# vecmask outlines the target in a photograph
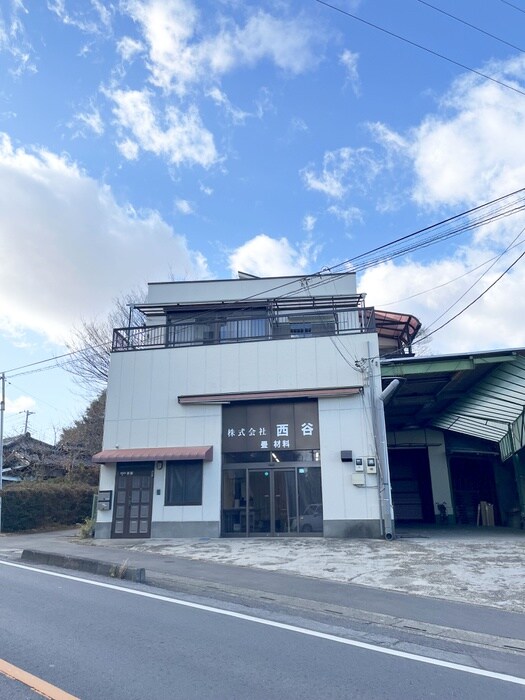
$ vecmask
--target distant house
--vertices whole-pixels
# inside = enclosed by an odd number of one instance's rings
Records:
[[[65,456],[54,446],[34,438],[28,432],[20,435],[4,439],[3,462],[2,478],[4,482],[17,482],[25,480],[40,480],[64,476],[67,471]]]

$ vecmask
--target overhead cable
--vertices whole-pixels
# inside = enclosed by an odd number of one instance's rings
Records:
[[[308,283],[310,290],[324,284],[323,273],[331,273],[342,268],[342,274],[351,274],[388,261],[410,252],[429,246],[496,221],[503,217],[510,216],[525,210],[525,187],[475,207],[434,224],[423,228],[330,267],[298,278]],[[6,370],[5,373],[15,377],[63,367],[73,361],[75,356],[87,350],[107,347],[111,348],[111,341],[88,346],[38,361]],[[297,293],[292,287],[297,284],[297,276],[288,281],[280,283],[274,287],[264,291],[264,298],[259,292],[239,300],[247,308],[257,300],[262,300],[275,291],[283,290],[279,296],[275,297],[277,302]],[[455,221],[457,226],[450,228],[446,226]],[[287,288],[291,288],[289,292],[283,291]],[[45,366],[53,362],[53,366]]]
[[[446,326],[461,315],[478,301],[500,281],[525,255],[525,250],[499,275],[497,279],[480,294],[462,309],[440,326],[429,333],[420,338],[416,338],[412,344],[413,345],[424,341]]]
[[[426,6],[448,17],[473,29],[476,31],[485,35],[520,52],[525,53],[525,50],[497,36],[450,13],[440,8],[433,5],[425,0],[416,0]]]
[[[518,88],[476,69],[470,67],[445,55],[431,49],[378,25],[329,3],[324,0],[315,0],[316,2],[355,20],[395,38],[417,48],[437,57],[463,69],[512,91],[525,96],[525,91]]]

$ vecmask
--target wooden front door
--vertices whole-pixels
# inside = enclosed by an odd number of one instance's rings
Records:
[[[152,467],[136,467],[132,464],[117,468],[115,491],[115,502],[112,532],[112,538],[143,538],[150,537],[151,531],[151,519],[154,471]]]

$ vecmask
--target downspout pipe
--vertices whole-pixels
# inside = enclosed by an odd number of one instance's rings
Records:
[[[402,383],[406,382],[405,378],[394,377],[387,387],[383,390],[379,396],[379,398],[383,403],[386,406],[400,387]]]

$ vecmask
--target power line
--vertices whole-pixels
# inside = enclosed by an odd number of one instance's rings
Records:
[[[13,368],[10,370],[5,370],[5,374],[12,372],[40,365],[58,360],[64,358],[73,356],[82,352],[87,349],[93,348],[94,349],[108,345],[108,343],[102,343],[98,345],[88,346],[74,351],[70,351],[66,353],[49,358]],[[57,367],[61,367],[61,365],[57,365]],[[18,375],[12,375],[15,376],[20,376]]]
[[[319,4],[323,5],[332,10],[340,13],[388,35],[419,49],[483,78],[524,96],[525,96],[525,91],[513,86],[483,72],[468,66],[420,44],[378,25],[329,3],[324,0],[314,0]]]
[[[299,279],[309,284],[309,290],[325,283],[322,272],[331,272],[344,267],[344,274],[352,274],[383,262],[389,261],[402,255],[447,239],[473,229],[525,210],[525,187],[507,194],[404,236],[328,268],[324,268],[318,272],[303,276]],[[7,373],[17,372],[10,377],[26,375],[63,367],[74,361],[75,356],[87,350],[107,347],[109,349],[111,345],[111,340],[100,344],[87,345],[82,348],[49,358],[17,367],[4,371]],[[264,295],[287,288],[297,283],[297,276],[289,280],[264,291]],[[263,298],[259,292],[239,300],[248,307],[248,303]],[[467,219],[466,223],[461,223],[455,228],[447,229],[445,225],[460,221]],[[296,292],[292,290],[277,297],[277,302]],[[398,244],[406,242],[415,239],[414,243],[407,244],[402,248],[394,248]],[[425,234],[429,235],[420,242],[415,238]],[[46,366],[51,362],[57,363],[52,367]],[[370,256],[375,253],[381,253],[374,258]],[[489,213],[484,216],[483,212],[488,209]],[[510,204],[505,203],[515,198]],[[56,362],[63,359],[62,363]],[[201,315],[208,313],[203,311]]]
[[[525,250],[515,259],[513,263],[504,270],[495,281],[473,300],[456,314],[440,326],[424,336],[414,341],[413,345],[425,340],[446,326],[461,315],[478,301],[504,277],[519,261],[519,260],[525,256]]]
[[[499,260],[504,253],[524,244],[525,240],[521,242],[517,243],[510,246],[501,254],[496,255],[488,259],[454,278],[447,280],[447,281],[424,290],[418,292],[406,297],[386,302],[380,302],[374,305],[378,308],[383,308],[383,307],[401,303],[418,297],[419,296],[425,295],[449,285],[462,279],[475,272],[491,262]]]
[[[442,318],[455,306],[473,289],[476,284],[481,281],[481,280],[514,245],[519,238],[523,235],[525,229],[524,227],[513,240],[506,249],[501,252],[500,254],[484,272],[461,294],[459,298],[455,301],[436,318],[427,326],[427,330],[431,330],[429,329]]]
[[[26,394],[35,400],[48,406],[55,411],[60,411],[57,407],[45,400],[36,396],[30,392],[13,383],[10,379],[6,379],[6,383],[24,394]],[[15,375],[18,376],[20,375]]]
[[[513,44],[474,25],[440,8],[433,5],[425,0],[417,0],[418,2],[438,12],[483,34],[497,41],[521,52],[525,54],[525,50]]]
[[[523,13],[525,13],[525,10],[522,8],[516,5],[515,5],[507,0],[501,0],[501,2]]]
[[[447,240],[460,234],[489,224],[525,210],[525,188],[502,196],[466,211],[406,235],[354,257],[346,260],[326,269],[331,272],[341,268],[350,269],[349,273],[363,270],[380,263],[388,261],[410,252]],[[447,225],[456,221],[456,226],[451,228]]]

